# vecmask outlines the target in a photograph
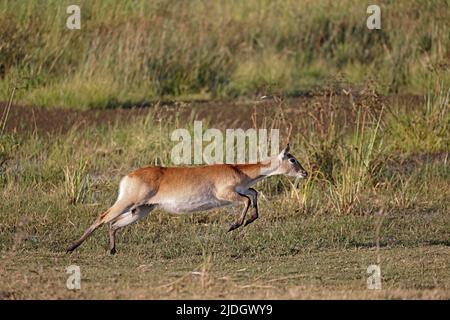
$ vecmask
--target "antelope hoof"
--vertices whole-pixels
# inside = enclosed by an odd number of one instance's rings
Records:
[[[235,222],[236,223],[233,223],[230,227],[228,231],[229,232],[236,229],[241,226],[240,224]]]
[[[78,245],[79,244],[75,243],[71,245],[66,249],[65,253],[68,254],[72,253],[78,246]]]
[[[244,225],[244,227],[251,223],[257,219],[257,217],[251,217],[247,220],[246,221]]]
[[[117,254],[116,253],[116,249],[114,248],[113,248],[110,250],[110,254],[113,255]]]

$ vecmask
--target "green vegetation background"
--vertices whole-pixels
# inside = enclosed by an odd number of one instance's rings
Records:
[[[0,6],[0,98],[6,100],[14,86],[20,87],[14,99],[31,104],[85,108],[101,108],[136,104],[163,97],[186,99],[225,98],[246,95],[281,93],[285,95],[299,95],[331,82],[344,81],[353,85],[361,85],[369,81],[375,83],[381,93],[425,93],[438,84],[447,89],[450,83],[450,0],[420,1],[378,1],[381,11],[382,30],[369,30],[366,26],[368,2],[354,0],[332,1],[272,1],[260,0],[238,1],[146,1],[142,0],[130,1],[107,0],[99,1],[76,1],[81,8],[81,30],[66,29],[67,7],[74,1],[46,0],[2,0]]]

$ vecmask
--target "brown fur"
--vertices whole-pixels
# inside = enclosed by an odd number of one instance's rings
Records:
[[[245,226],[258,218],[257,191],[249,187],[264,177],[277,174],[306,177],[307,173],[293,156],[288,153],[289,145],[279,156],[268,161],[252,164],[224,164],[190,167],[146,167],[135,170],[122,179],[118,199],[112,207],[100,215],[96,220],[85,232],[82,237],[68,248],[66,252],[71,252],[76,248],[93,232],[102,224],[110,223],[110,245],[111,253],[115,253],[115,233],[117,229],[134,222],[148,214],[155,206],[161,206],[167,210],[179,213],[206,210],[229,204],[244,204],[245,206],[237,222],[230,227],[229,231],[234,230],[244,224],[246,214],[251,204],[253,204],[254,214],[245,222]]]

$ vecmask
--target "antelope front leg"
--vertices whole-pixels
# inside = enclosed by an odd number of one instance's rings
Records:
[[[228,231],[229,232],[243,225],[245,218],[247,212],[250,206],[251,202],[251,200],[249,196],[245,194],[239,193],[234,190],[234,188],[227,188],[218,192],[216,195],[218,199],[228,201],[236,204],[237,203],[241,203],[245,204],[245,206],[238,220],[231,225]]]
[[[252,205],[254,209],[254,213],[250,216],[250,218],[245,221],[244,227],[251,223],[258,218],[258,211],[257,198],[257,194],[258,194],[256,190],[252,188],[247,189],[251,192],[250,196],[252,197]]]
[[[233,223],[230,227],[228,231],[229,232],[241,226],[244,222],[245,217],[248,210],[250,206],[251,202],[250,198],[247,197],[247,196],[243,196],[247,198],[247,200],[244,208],[240,216],[238,221]]]

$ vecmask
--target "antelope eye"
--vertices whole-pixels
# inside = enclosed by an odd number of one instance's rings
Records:
[[[293,158],[290,158],[289,161],[289,162],[293,164],[297,161]]]

